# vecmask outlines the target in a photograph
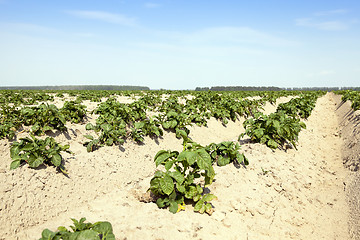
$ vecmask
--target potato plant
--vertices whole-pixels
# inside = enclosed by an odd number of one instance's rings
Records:
[[[162,150],[157,153],[154,159],[157,167],[159,164],[164,165],[166,171],[157,171],[151,180],[149,190],[155,195],[159,197],[156,202],[159,208],[169,207],[169,211],[175,214],[186,199],[192,200],[195,204],[194,211],[197,211],[201,213],[206,212],[211,215],[212,211],[212,207],[210,201],[216,198],[213,194],[206,194],[202,195],[203,191],[203,187],[211,183],[215,175],[210,155],[203,149],[198,149],[194,150],[186,150],[180,153],[176,151],[168,151]],[[199,177],[204,177],[204,185],[201,184],[200,181],[195,182]]]
[[[358,91],[347,90],[345,91],[341,91],[338,93],[342,94],[342,102],[345,102],[349,100],[351,101],[351,107],[354,111],[359,110],[360,110],[360,92]]]
[[[314,93],[316,94],[307,94],[298,98],[294,98],[292,99],[288,102],[279,104],[277,108],[277,112],[282,111],[283,111],[288,115],[295,117],[299,117],[303,119],[307,119],[311,114],[312,111],[315,107],[316,101],[318,97],[318,94]]]
[[[213,143],[204,147],[188,138],[186,133],[179,133],[183,139],[184,150],[180,153],[176,151],[162,150],[157,153],[154,159],[156,166],[163,165],[166,171],[157,171],[151,180],[149,189],[157,198],[156,203],[160,209],[169,207],[169,212],[176,213],[181,210],[185,200],[194,202],[194,211],[201,213],[207,212],[210,216],[214,210],[210,202],[218,197],[209,193],[204,194],[204,188],[212,184],[215,174],[213,165],[216,161],[219,166],[228,165],[231,161],[235,161],[248,165],[248,161],[244,155],[239,153],[240,146],[231,142],[224,142],[217,144]]]
[[[297,118],[289,116],[283,111],[279,111],[268,115],[258,112],[255,116],[256,117],[245,120],[243,124],[246,132],[239,136],[239,140],[246,135],[248,135],[252,141],[263,144],[266,144],[270,148],[275,149],[280,146],[284,146],[285,143],[289,143],[291,145],[296,149],[296,143],[298,140],[298,135],[302,128],[306,128],[306,125]]]
[[[1,106],[0,113],[0,139],[6,138],[10,140],[14,138],[15,136],[16,131],[20,128],[22,124],[20,118],[20,112],[15,106],[11,106],[8,104],[4,104]]]
[[[116,240],[111,223],[104,221],[100,221],[93,224],[91,223],[85,223],[86,218],[81,218],[78,222],[76,219],[72,219],[74,226],[70,226],[72,231],[68,230],[66,227],[62,226],[58,227],[57,231],[55,232],[48,229],[43,229],[40,240]]]
[[[61,114],[63,114],[63,115],[67,121],[71,121],[73,123],[79,123],[83,121],[86,115],[86,106],[75,102],[76,101],[65,101],[64,105],[63,106],[60,110]]]
[[[72,153],[69,149],[69,145],[61,145],[56,142],[54,138],[50,137],[46,137],[45,140],[39,139],[32,135],[30,135],[31,138],[28,137],[20,139],[20,142],[14,141],[10,149],[10,156],[13,160],[10,165],[10,169],[15,169],[19,167],[23,163],[27,163],[30,168],[36,168],[43,164],[52,165],[56,167],[66,174],[65,168],[62,162],[62,157],[60,153],[63,151],[70,153]]]
[[[134,122],[134,126],[131,130],[130,135],[133,140],[137,142],[143,142],[144,140],[144,136],[157,137],[159,137],[163,135],[163,130],[161,129],[159,121],[155,119],[150,118],[139,122]]]
[[[24,125],[28,126],[32,125],[31,130],[35,135],[39,135],[43,134],[47,131],[56,129],[62,131],[67,129],[65,125],[66,121],[64,114],[60,112],[56,106],[52,104],[45,104],[43,103],[38,106],[34,107],[26,107],[21,109],[21,113],[22,121]]]
[[[242,164],[247,165],[249,164],[248,160],[245,156],[244,154],[240,154],[239,149],[240,151],[240,144],[229,141],[225,141],[218,144],[212,143],[210,145],[206,146],[206,150],[210,155],[212,157],[213,163],[215,163],[215,161],[218,166],[224,166],[231,163],[231,162],[235,162],[238,164]]]

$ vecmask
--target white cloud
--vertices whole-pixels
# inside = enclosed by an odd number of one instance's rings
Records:
[[[101,11],[67,11],[65,12],[69,14],[80,18],[91,19],[93,19],[111,23],[118,24],[126,26],[135,26],[136,22],[135,18],[131,18],[121,14],[117,14]]]
[[[323,11],[314,13],[315,16],[324,16],[339,15],[345,14],[349,12],[348,10],[344,9],[335,9],[337,10]]]
[[[53,28],[45,27],[40,25],[28,23],[14,23],[2,22],[4,23],[0,23],[0,27],[7,30],[12,31],[31,32],[41,33],[46,34],[57,34],[62,32],[58,30]]]
[[[300,19],[296,19],[295,21],[297,26],[311,27],[314,28],[322,30],[334,31],[338,31],[345,30],[349,28],[349,25],[343,22],[339,21],[321,21],[315,20],[311,18],[302,18]]]
[[[157,8],[161,7],[161,5],[156,3],[148,2],[143,5],[147,8]]]
[[[206,28],[192,33],[182,34],[173,34],[175,38],[176,38],[184,43],[197,43],[206,44],[208,43],[216,45],[219,44],[232,44],[237,45],[246,44],[268,46],[291,46],[298,45],[298,43],[294,41],[289,40],[250,28],[246,27],[215,27],[211,28]]]
[[[300,43],[279,37],[247,27],[215,27],[213,28],[206,28],[191,32],[154,31],[152,34],[155,38],[150,41],[145,41],[133,42],[132,45],[135,49],[140,49],[144,51],[165,56],[167,55],[176,56],[176,58],[181,58],[188,59],[190,55],[194,59],[204,61],[212,60],[220,62],[238,61],[246,56],[251,63],[251,59],[263,59],[270,56],[277,56],[277,53],[281,52],[288,47],[292,48],[300,45]]]
[[[321,30],[330,31],[338,31],[345,30],[349,29],[351,25],[356,23],[356,20],[354,20],[344,19],[344,16],[339,16],[342,15],[346,15],[349,11],[346,9],[337,9],[333,10],[317,12],[312,14],[312,17],[306,18],[301,18],[295,19],[296,26],[300,26],[313,28]],[[338,18],[342,17],[342,20],[338,20],[330,19],[335,17],[335,16]]]

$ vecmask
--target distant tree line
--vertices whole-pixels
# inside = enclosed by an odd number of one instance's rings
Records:
[[[132,90],[150,90],[150,87],[140,86],[116,85],[64,85],[62,86],[20,86],[4,87],[0,87],[0,90],[115,90],[119,91]]]
[[[284,90],[284,89],[277,87],[272,86],[268,87],[263,86],[259,87],[253,86],[215,86],[213,87],[198,87],[194,90],[197,91],[279,91]]]
[[[327,92],[331,91],[346,90],[351,90],[360,91],[360,87],[304,87],[302,88],[286,88],[285,90],[302,91],[329,91]]]
[[[328,91],[347,90],[353,90],[360,91],[360,87],[312,87],[292,88],[281,88],[272,86],[268,87],[262,86],[258,87],[252,86],[215,86],[213,87],[198,87],[194,90],[197,91],[281,91],[285,90],[290,91],[319,91],[319,90],[324,91]]]

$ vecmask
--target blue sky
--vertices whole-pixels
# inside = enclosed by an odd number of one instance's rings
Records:
[[[64,85],[97,84],[106,85],[136,85],[147,86],[153,89],[192,89],[196,87],[227,86],[274,86],[285,87],[360,86],[360,1],[286,0],[223,1],[203,0],[126,1],[114,0],[100,1],[88,0],[68,1],[50,1],[0,0],[0,86]]]

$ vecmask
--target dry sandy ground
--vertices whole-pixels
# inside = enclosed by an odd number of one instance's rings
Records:
[[[343,141],[343,162],[345,166],[351,170],[348,183],[346,186],[347,194],[347,198],[349,205],[349,230],[350,236],[354,239],[360,239],[360,175],[359,171],[360,157],[360,111],[352,111],[350,107],[350,102],[346,102],[337,106],[336,111],[338,115],[339,119],[340,131]],[[335,96],[336,101],[339,102],[341,97],[339,96]]]
[[[0,140],[0,239],[39,239],[44,228],[55,230],[59,225],[69,226],[72,218],[86,217],[90,222],[103,221],[111,221],[117,239],[292,239],[356,239],[359,235],[357,229],[359,206],[355,181],[360,181],[354,167],[350,170],[343,165],[343,158],[348,166],[355,166],[359,160],[359,119],[356,114],[351,112],[348,104],[339,105],[340,98],[332,94],[328,94],[318,99],[316,107],[309,119],[305,122],[308,127],[300,132],[298,149],[278,150],[274,151],[261,144],[243,143],[242,150],[251,162],[247,168],[230,165],[223,167],[215,167],[216,179],[209,190],[219,198],[213,202],[216,211],[211,216],[194,213],[191,206],[187,206],[185,211],[173,214],[166,210],[157,208],[156,204],[140,202],[141,198],[148,188],[150,180],[156,170],[153,158],[160,149],[182,150],[182,142],[171,133],[165,133],[163,137],[157,141],[147,138],[142,146],[129,141],[121,146],[105,147],[88,154],[82,144],[85,140],[83,135],[87,133],[84,125],[68,125],[68,134],[54,134],[58,142],[70,144],[74,155],[63,154],[70,179],[50,167],[34,170],[24,166],[15,170],[8,170],[11,160],[9,156],[10,141]],[[212,118],[207,127],[192,127],[190,136],[196,141],[204,145],[211,142],[236,141],[239,134],[243,132],[242,119],[225,127]],[[266,105],[265,110],[266,114],[275,110],[276,106]],[[355,144],[352,148],[346,144]]]

